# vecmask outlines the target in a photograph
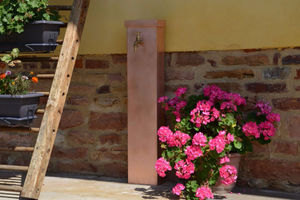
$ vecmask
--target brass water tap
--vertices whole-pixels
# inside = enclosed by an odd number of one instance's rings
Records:
[[[135,40],[133,45],[134,49],[134,52],[136,52],[137,48],[141,45],[143,45],[143,41],[142,41],[140,36],[140,32],[137,32],[136,35],[136,40]]]

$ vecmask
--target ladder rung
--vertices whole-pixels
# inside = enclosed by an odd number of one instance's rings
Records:
[[[34,147],[0,147],[0,151],[7,151],[22,152],[32,152],[34,151]]]
[[[54,75],[56,74],[39,74],[38,73],[37,78],[42,79],[42,78],[47,79],[54,78]]]
[[[57,40],[56,43],[60,45],[64,44],[63,43],[63,40]]]
[[[33,133],[37,133],[39,132],[39,128],[27,127],[0,127],[0,131],[11,132],[24,132]]]
[[[50,9],[57,10],[64,10],[64,11],[68,10],[72,10],[72,6],[64,5],[50,5],[48,6]]]
[[[38,109],[36,113],[37,114],[44,114],[45,113],[45,109]]]
[[[36,93],[41,93],[45,96],[49,96],[50,92],[38,92]]]
[[[22,191],[22,187],[20,186],[12,186],[4,185],[0,185],[0,190],[6,191],[21,192]]]
[[[24,166],[10,165],[0,165],[0,170],[4,170],[15,171],[28,171],[29,166],[28,168],[28,166]]]
[[[40,56],[34,56],[32,57],[31,55],[31,57],[27,55],[21,55],[17,58],[24,62],[33,62],[48,61],[58,61],[59,57],[55,56],[50,57]]]

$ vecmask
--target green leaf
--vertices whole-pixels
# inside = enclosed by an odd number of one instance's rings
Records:
[[[14,59],[18,57],[20,52],[21,51],[17,48],[14,48],[11,52],[11,54],[13,58]]]
[[[12,61],[12,56],[8,54],[4,55],[1,59],[1,61],[6,62],[4,63],[8,63]]]
[[[234,147],[238,149],[241,149],[242,147],[242,143],[236,140],[234,142]]]
[[[175,155],[176,154],[172,151],[167,151],[167,156],[169,159],[174,157]]]
[[[44,13],[43,16],[44,19],[49,21],[50,19],[50,15],[48,13]]]

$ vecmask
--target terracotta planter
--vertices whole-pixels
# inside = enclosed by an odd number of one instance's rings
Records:
[[[220,181],[212,188],[214,193],[221,194],[227,193],[233,191],[231,190],[235,187],[236,183],[234,183],[230,185],[225,185],[220,182],[222,181]],[[231,154],[228,156],[230,159],[230,163],[227,164],[234,166],[238,171],[240,162],[241,158],[241,155],[237,153],[233,154]]]

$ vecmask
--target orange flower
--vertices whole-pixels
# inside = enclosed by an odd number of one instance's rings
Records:
[[[35,74],[31,71],[30,74],[31,75]]]
[[[37,83],[38,83],[38,78],[36,77],[32,77],[32,82]]]
[[[0,79],[4,79],[6,76],[6,74],[4,73],[0,75]]]

